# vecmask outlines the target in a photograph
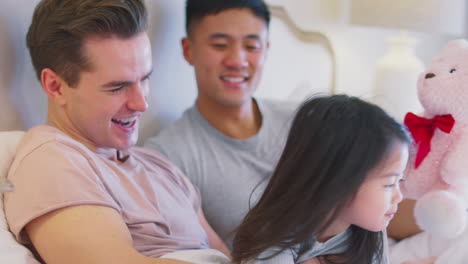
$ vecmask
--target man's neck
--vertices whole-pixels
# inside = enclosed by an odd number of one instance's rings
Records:
[[[201,115],[215,128],[225,136],[236,139],[246,139],[256,135],[260,130],[262,123],[262,117],[258,106],[254,99],[252,99],[240,106],[234,106],[232,107],[215,104],[203,103],[197,100],[196,105]]]
[[[49,103],[47,117],[47,125],[51,126],[56,128],[73,139],[81,143],[93,152],[97,153],[111,160],[115,160],[126,159],[126,154],[122,153],[117,154],[117,150],[110,148],[99,148],[94,145],[90,140],[82,136],[71,124],[64,116],[64,111],[58,111],[56,107],[58,107]],[[119,157],[116,155],[120,155]]]

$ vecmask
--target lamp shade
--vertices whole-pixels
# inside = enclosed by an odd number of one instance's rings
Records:
[[[348,5],[348,23],[352,24],[395,28],[453,35],[461,35],[465,33],[465,16],[466,4],[465,0],[349,0]]]

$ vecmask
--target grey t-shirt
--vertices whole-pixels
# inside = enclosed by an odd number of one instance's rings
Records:
[[[157,137],[151,138],[146,142],[145,146],[158,150],[183,171],[188,178],[200,189],[202,200],[202,207],[209,222],[228,247],[232,248],[233,231],[239,225],[250,208],[249,200],[252,192],[259,183],[268,180],[278,160],[283,148],[296,105],[289,103],[284,103],[256,100],[262,115],[262,125],[257,135],[244,140],[233,139],[224,135],[209,124],[194,106],[185,111],[182,117],[172,125],[160,133]]]
[[[322,242],[315,241],[311,249],[303,253],[298,257],[297,256],[297,249],[289,249],[285,250],[276,256],[270,259],[264,260],[256,260],[250,261],[243,264],[291,264],[300,263],[309,259],[320,256],[329,255],[339,254],[345,251],[349,243],[348,239],[351,234],[351,229],[348,229],[337,235],[322,243]],[[383,240],[383,259],[380,263],[376,260],[373,261],[374,264],[389,264],[388,255],[388,249],[387,236],[384,230]],[[267,257],[273,254],[280,249],[276,248],[272,248],[262,253],[259,257],[262,258]],[[297,258],[297,261],[293,260]]]
[[[285,250],[276,256],[270,259],[264,260],[255,260],[245,264],[290,264],[299,263],[305,261],[314,257],[326,255],[338,254],[342,252],[346,249],[347,245],[346,239],[348,238],[350,233],[349,228],[347,230],[331,238],[325,242],[321,242],[315,241],[312,248],[301,255],[297,258],[296,249],[291,249]],[[259,258],[267,257],[273,254],[280,249],[272,248],[260,254]],[[298,258],[295,263],[294,259]]]

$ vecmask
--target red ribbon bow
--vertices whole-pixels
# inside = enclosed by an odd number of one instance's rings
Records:
[[[437,115],[432,119],[428,119],[415,115],[411,113],[407,113],[404,120],[404,123],[408,128],[414,138],[415,142],[418,146],[418,150],[416,156],[415,164],[415,168],[417,168],[428,154],[431,149],[431,140],[434,134],[436,128],[438,128],[442,131],[446,133],[450,133],[455,123],[455,120],[451,114],[445,115]]]

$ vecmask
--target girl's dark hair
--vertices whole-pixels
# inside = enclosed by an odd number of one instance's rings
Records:
[[[185,9],[186,27],[187,36],[190,36],[191,27],[198,22],[203,18],[209,15],[213,15],[229,9],[242,9],[240,8],[250,9],[254,15],[264,20],[268,28],[270,19],[270,12],[267,6],[263,0],[221,0],[187,0]]]
[[[310,249],[313,245],[310,239],[313,234],[317,237],[329,226],[348,201],[352,199],[365,179],[369,171],[378,165],[386,156],[393,144],[397,142],[410,143],[410,137],[405,128],[377,106],[357,98],[344,95],[315,97],[307,100],[300,106],[293,122],[283,153],[261,198],[246,216],[243,222],[238,228],[234,241],[232,253],[235,263],[253,259],[269,248],[278,247],[282,250],[294,247],[299,255]],[[383,232],[372,232],[352,225],[348,249],[337,258],[323,257],[327,263],[370,264],[374,258],[383,259]]]

